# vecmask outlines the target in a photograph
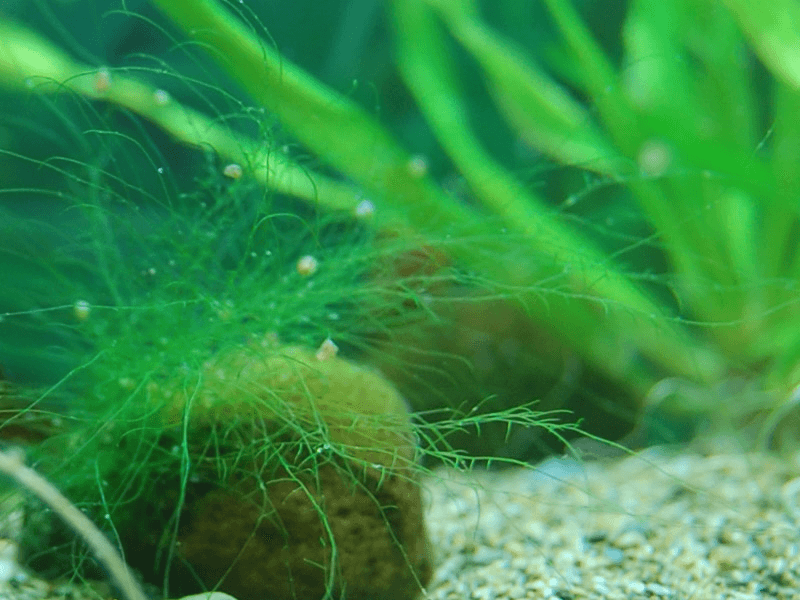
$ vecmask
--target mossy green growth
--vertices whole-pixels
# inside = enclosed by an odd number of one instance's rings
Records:
[[[188,418],[187,427],[192,430],[210,428],[223,437],[243,423],[248,424],[256,419],[280,423],[304,437],[306,445],[323,444],[328,448],[335,444],[339,452],[370,467],[407,468],[413,463],[415,452],[414,438],[410,429],[407,405],[394,388],[376,372],[339,358],[328,340],[315,352],[296,346],[281,346],[266,338],[207,361],[198,377],[159,390],[155,385],[150,391],[151,397],[164,394],[166,423],[179,426]]]

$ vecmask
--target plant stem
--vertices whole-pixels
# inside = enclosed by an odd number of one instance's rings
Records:
[[[21,453],[0,452],[0,470],[12,478],[22,487],[35,495],[64,520],[89,546],[97,558],[107,569],[128,600],[147,600],[147,598],[134,578],[131,572],[115,548],[89,518],[79,510],[50,483],[34,471],[23,464]]]

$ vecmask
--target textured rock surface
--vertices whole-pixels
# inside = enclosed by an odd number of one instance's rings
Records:
[[[217,454],[210,457],[215,469],[229,473],[222,483],[186,506],[182,516],[171,588],[183,594],[191,591],[191,572],[207,586],[229,593],[241,600],[318,600],[330,589],[338,599],[344,590],[349,600],[412,599],[429,579],[431,571],[421,498],[414,467],[415,446],[406,405],[395,389],[376,373],[331,355],[321,359],[310,351],[294,347],[276,349],[265,343],[262,348],[250,349],[223,356],[207,366],[198,388],[176,394],[170,419],[175,421],[190,397],[193,404],[190,430],[218,440]],[[211,479],[202,469],[197,474],[203,481]]]
[[[215,491],[202,498],[194,508],[190,524],[180,538],[182,558],[188,561],[209,587],[219,582],[219,588],[242,600],[295,598],[313,600],[322,598],[329,583],[335,590],[334,599],[346,588],[348,599],[411,599],[431,575],[418,490],[415,483],[395,478],[386,481],[378,488],[376,479],[363,480],[364,487],[354,486],[333,466],[325,466],[313,477],[301,477],[301,482],[281,481],[267,484],[268,498],[272,506],[268,511],[247,499],[247,495]],[[328,531],[320,518],[320,510],[327,518]]]

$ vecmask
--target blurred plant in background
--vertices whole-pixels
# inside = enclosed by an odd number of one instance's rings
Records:
[[[13,401],[5,436],[45,436],[54,415],[73,424],[143,418],[141,400],[151,387],[201,373],[208,360],[266,335],[311,349],[332,338],[347,356],[375,365],[397,385],[421,417],[416,430],[431,455],[451,462],[465,448],[476,454],[526,459],[564,444],[554,414],[529,410],[570,409],[590,433],[617,440],[637,423],[640,443],[682,437],[711,423],[723,429],[743,427],[765,444],[793,444],[800,373],[798,194],[800,190],[798,7],[789,0],[758,6],[735,0],[624,2],[418,0],[282,3],[204,0],[154,0],[147,2],[43,2],[8,4],[0,24],[0,84],[2,88],[0,255],[0,363],[35,408],[20,413]]]
[[[688,389],[722,385],[723,394],[735,393],[734,376],[761,382],[738,394],[743,415],[789,407],[796,383],[795,280],[797,246],[793,130],[793,33],[778,16],[796,13],[790,2],[758,14],[734,2],[687,4],[587,3],[581,16],[568,1],[526,5],[411,0],[391,4],[356,2],[316,9],[310,22],[293,25],[278,8],[241,3],[181,2],[80,5],[36,3],[16,10],[65,46],[63,50],[18,21],[4,20],[3,85],[28,99],[8,113],[7,135],[16,144],[5,165],[27,157],[32,120],[65,150],[72,143],[97,162],[84,178],[98,194],[112,181],[99,175],[114,160],[114,184],[124,187],[136,211],[154,211],[148,186],[159,186],[192,210],[203,204],[187,192],[199,156],[180,144],[209,149],[208,160],[241,165],[245,176],[236,188],[300,199],[285,214],[355,216],[382,240],[405,240],[385,278],[403,274],[423,311],[437,313],[441,327],[395,328],[389,338],[348,330],[355,343],[382,349],[377,361],[394,373],[417,408],[432,408],[462,387],[462,376],[478,385],[469,402],[494,394],[500,407],[526,400],[476,376],[476,347],[482,347],[486,372],[516,371],[498,378],[530,389],[525,373],[542,378],[537,397],[559,382],[579,380],[584,392],[602,380],[597,396],[620,423],[640,418],[644,396],[676,395],[672,410],[693,415],[731,409]],[[111,129],[77,129],[77,114],[98,118]],[[6,312],[29,311],[36,303],[22,293]],[[28,368],[18,349],[5,358],[7,369]],[[140,156],[124,165],[118,154],[137,145]],[[211,193],[230,186],[220,179],[203,185]],[[252,196],[234,214],[254,213]],[[397,79],[401,77],[420,108],[417,112]],[[74,290],[64,294],[64,306],[81,300]],[[309,71],[285,58],[286,52],[307,62]],[[92,13],[71,31],[70,17]],[[231,241],[253,222],[229,229]],[[39,161],[60,155],[39,147]],[[365,260],[376,271],[387,266],[373,257]],[[145,141],[131,139],[133,128],[147,134]],[[41,357],[41,343],[28,350]],[[163,22],[154,5],[175,25]],[[321,25],[334,18],[338,29]]]
[[[437,185],[428,161],[403,148],[368,104],[334,90],[280,54],[280,48],[266,42],[258,14],[243,3],[226,7],[214,2],[154,2],[191,41],[204,50],[291,138],[352,181],[375,208],[374,230],[435,240],[436,250],[459,275],[458,294],[511,298],[544,333],[533,343],[562,345],[595,370],[640,398],[657,382],[672,377],[689,385],[716,386],[738,375],[757,380],[768,395],[741,394],[736,406],[753,397],[767,413],[789,406],[797,383],[796,260],[798,244],[792,110],[797,73],[791,58],[796,39],[789,25],[799,10],[787,1],[760,12],[736,2],[625,4],[618,30],[606,27],[604,49],[570,2],[552,0],[526,9],[513,1],[481,12],[479,3],[405,0],[386,7],[396,65],[438,147],[430,152],[464,181],[465,199]],[[310,199],[320,206],[354,211],[357,195],[324,177],[325,167],[293,176],[292,164],[276,149],[251,148],[238,135],[239,154],[232,156],[273,188]],[[513,159],[512,147],[528,151],[528,164],[541,170],[563,165],[540,176],[558,192],[542,195],[522,176],[524,159]],[[354,15],[375,19],[375,4],[365,3],[342,19],[363,41],[371,30]],[[504,32],[515,13],[545,32],[529,51],[530,32],[519,26]],[[380,107],[399,101],[377,89],[374,101]],[[313,194],[290,188],[297,181],[313,182]],[[679,411],[693,412],[697,394],[689,394]],[[583,6],[587,13],[605,14],[602,2]],[[407,145],[429,144],[428,135],[409,138]],[[222,142],[196,139],[225,154]],[[754,406],[738,406],[746,416],[753,414]],[[486,118],[499,133],[480,123]],[[703,406],[718,416],[720,407]],[[460,354],[471,361],[471,347]],[[383,82],[396,75],[383,71]]]

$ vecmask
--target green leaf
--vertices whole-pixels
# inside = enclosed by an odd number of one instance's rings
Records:
[[[775,76],[796,89],[800,89],[800,4],[793,0],[773,0],[769,2],[750,2],[746,0],[724,0],[724,3],[737,19],[741,27],[750,38],[759,57]]]
[[[428,0],[440,13],[452,33],[479,63],[488,79],[498,107],[518,133],[535,148],[565,164],[576,165],[606,174],[615,175],[629,171],[632,163],[619,155],[613,145],[596,126],[587,111],[563,88],[526,56],[523,51],[485,25],[465,3]]]

